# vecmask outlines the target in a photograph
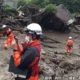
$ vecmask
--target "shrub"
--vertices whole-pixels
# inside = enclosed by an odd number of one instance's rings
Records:
[[[8,15],[12,13],[17,14],[17,12],[16,8],[13,8],[8,5],[4,5],[3,7],[3,11],[5,15]]]
[[[56,13],[56,5],[50,4],[46,6],[44,10],[44,12],[45,10],[48,14],[49,12]]]
[[[25,0],[19,0],[17,6],[18,7],[27,5],[27,1]]]
[[[78,16],[80,16],[80,13],[77,12],[73,13],[74,18],[75,17]]]

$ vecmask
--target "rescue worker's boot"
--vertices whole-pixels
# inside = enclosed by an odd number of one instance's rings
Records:
[[[69,55],[72,55],[72,49],[69,49]]]
[[[68,55],[68,51],[66,51],[64,53],[66,57]]]
[[[70,53],[67,55],[71,56],[72,54],[72,52],[68,52]]]

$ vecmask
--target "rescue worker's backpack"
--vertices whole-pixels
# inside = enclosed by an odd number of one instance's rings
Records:
[[[34,47],[26,48],[26,46],[21,54],[22,58],[21,56],[21,62],[18,66],[19,69],[24,70],[25,70],[31,66],[28,66],[32,63],[35,58],[39,56],[39,52],[38,52],[37,48]]]

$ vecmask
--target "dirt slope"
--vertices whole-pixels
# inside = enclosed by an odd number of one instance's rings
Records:
[[[80,38],[79,36],[80,34],[73,33],[65,34],[56,32],[48,31],[44,31],[44,35],[51,39],[48,39],[44,40],[44,43],[42,42],[41,41],[42,45],[41,45],[43,52],[42,50],[41,60],[51,68],[54,72],[56,77],[55,76],[55,80],[66,80],[65,77],[66,75],[67,79],[69,78],[73,78],[72,77],[73,76],[76,78],[73,80],[79,80],[79,79],[75,77],[79,77],[80,75],[80,56],[79,52],[80,52],[79,48]],[[0,41],[0,80],[14,80],[14,76],[16,75],[12,75],[14,74],[8,72],[9,62],[10,57],[13,53],[11,49],[9,48],[8,50],[4,50],[3,45],[3,43],[6,38],[5,36],[5,38],[1,38]],[[72,53],[72,55],[68,55],[64,53],[65,49],[65,44],[69,36],[72,36],[74,41],[73,55]],[[24,41],[24,39],[25,35],[23,34],[17,33],[19,32],[14,32],[16,36],[18,36],[20,42]],[[40,73],[40,80],[47,80],[44,78],[48,76],[43,76],[43,72],[41,75]],[[61,43],[54,43],[53,40],[50,40],[53,39],[58,41]],[[76,39],[77,34],[78,36]],[[47,72],[47,70],[44,71]],[[71,74],[71,77],[68,77],[70,76]],[[70,80],[72,79],[68,79]],[[46,46],[47,45],[49,46]]]

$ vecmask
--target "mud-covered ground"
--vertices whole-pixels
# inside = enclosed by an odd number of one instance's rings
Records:
[[[52,74],[56,77],[53,77],[55,79],[52,79],[52,77],[50,74],[46,75],[40,74],[40,80],[80,80],[80,46],[79,48],[80,42],[80,34],[76,33],[72,33],[72,32],[67,34],[51,31],[44,31],[44,35],[49,38],[45,38],[44,41],[45,42],[41,42],[42,46],[41,44],[42,49],[41,60],[42,61],[49,66],[54,73]],[[13,53],[11,49],[12,48],[8,48],[6,51],[3,47],[3,43],[6,38],[6,37],[2,38],[0,40],[0,80],[14,80],[14,76],[16,76],[12,73],[8,72],[9,65],[9,61],[10,57]],[[70,56],[70,54],[65,54],[65,49],[66,45],[65,44],[69,36],[72,36],[73,38],[74,43],[73,52]],[[18,36],[20,42],[24,41],[24,39],[25,35],[23,34],[18,33],[20,32],[14,32],[15,35]],[[47,73],[47,68],[42,70],[45,70],[45,73]],[[54,39],[55,40],[59,42],[60,43],[55,43]],[[45,68],[47,66],[43,67]]]

